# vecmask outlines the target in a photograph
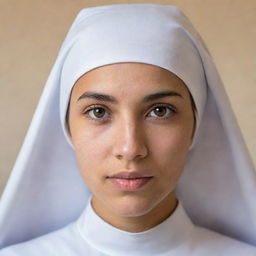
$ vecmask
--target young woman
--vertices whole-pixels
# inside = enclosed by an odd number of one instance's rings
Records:
[[[183,13],[177,7],[152,4],[120,4],[83,9],[77,16],[63,44],[49,78],[11,176],[3,195],[0,206],[0,256],[27,255],[112,255],[116,256],[129,255],[137,256],[150,255],[256,255],[256,179],[254,170],[222,84],[208,51],[199,36]]]

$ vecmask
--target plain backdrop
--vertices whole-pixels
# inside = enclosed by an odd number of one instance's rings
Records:
[[[205,41],[213,57],[223,80],[235,113],[254,163],[256,163],[256,63],[256,0],[175,0],[143,1],[69,0],[0,0],[0,127],[0,195],[6,183],[22,143],[46,80],[57,55],[60,46],[70,26],[80,9],[87,7],[123,3],[153,3],[169,5],[175,5],[181,8],[191,21]]]

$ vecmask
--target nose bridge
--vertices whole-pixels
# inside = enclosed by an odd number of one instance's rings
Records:
[[[125,159],[128,160],[132,160],[139,157],[143,157],[145,156],[147,152],[145,138],[143,130],[143,124],[133,116],[129,115],[126,115],[128,116],[122,118],[119,123],[117,132],[118,134],[117,139],[115,145],[115,154],[120,160],[120,157]]]

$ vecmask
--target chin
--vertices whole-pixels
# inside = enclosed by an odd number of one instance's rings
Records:
[[[145,215],[149,212],[156,206],[157,202],[154,202],[151,197],[147,197],[149,198],[134,196],[127,195],[117,199],[111,201],[110,206],[111,211],[115,213],[117,215],[125,217],[136,217]]]

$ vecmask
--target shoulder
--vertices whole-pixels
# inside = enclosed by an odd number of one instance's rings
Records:
[[[256,256],[256,247],[232,238],[202,227],[195,226],[194,230],[194,234],[191,238],[191,242],[193,249],[195,253],[192,255],[216,255],[220,256],[224,255],[241,256],[241,255],[246,256]],[[212,252],[212,254],[208,253]]]
[[[71,256],[75,255],[79,255],[79,251],[86,251],[86,247],[85,243],[81,239],[75,223],[72,223],[67,226],[63,228],[58,230],[39,237],[25,242],[13,245],[5,248],[0,251],[0,256],[43,256],[47,255],[48,256],[67,255]]]

